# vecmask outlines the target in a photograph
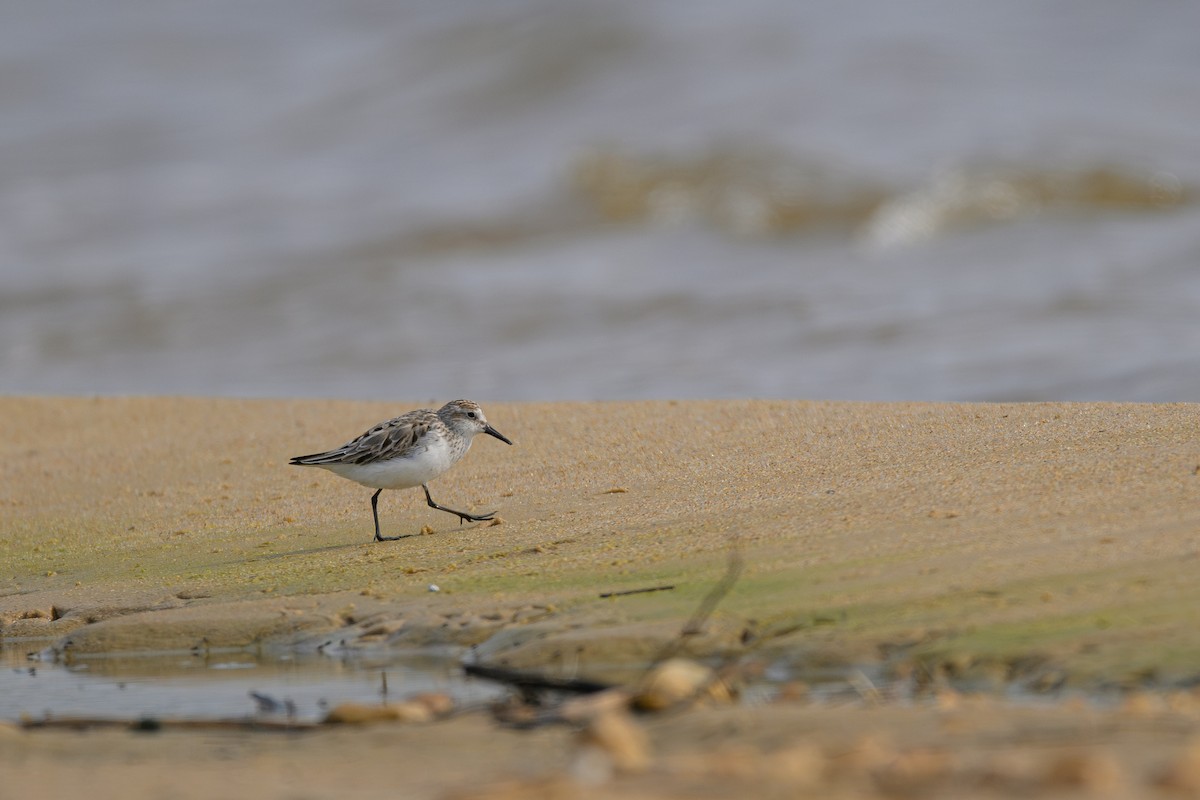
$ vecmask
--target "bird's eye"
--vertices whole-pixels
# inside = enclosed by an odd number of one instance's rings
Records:
[[[467,413],[467,416],[472,419],[475,419],[477,416],[476,412],[472,411],[471,411]]]

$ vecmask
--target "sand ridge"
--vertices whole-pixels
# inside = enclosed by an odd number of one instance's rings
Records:
[[[384,606],[467,610],[552,605],[568,623],[572,614],[617,623],[682,619],[719,575],[734,539],[746,560],[746,573],[720,611],[736,624],[751,619],[766,635],[798,627],[790,642],[818,641],[862,651],[898,642],[986,657],[1088,650],[1073,662],[1081,670],[1113,679],[1152,667],[1177,676],[1200,646],[1193,622],[1195,533],[1200,524],[1200,453],[1193,436],[1196,407],[1188,404],[892,404],[750,401],[487,405],[488,416],[518,444],[510,448],[483,441],[435,486],[445,501],[478,510],[499,509],[500,524],[464,525],[425,506],[419,490],[383,493],[380,514],[387,532],[415,534],[395,543],[371,543],[369,490],[327,474],[286,466],[288,456],[341,441],[413,404],[177,398],[9,398],[0,399],[4,422],[0,507],[4,508],[0,613],[7,633],[54,635],[87,621],[158,608],[217,608],[226,603],[274,602],[354,591]],[[596,593],[659,582],[679,584],[674,592],[600,603]],[[1147,654],[1146,641],[1171,641],[1170,653]]]

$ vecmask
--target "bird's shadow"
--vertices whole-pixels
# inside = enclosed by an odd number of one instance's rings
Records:
[[[357,542],[288,550],[279,552],[264,553],[234,562],[225,563],[249,563],[259,561],[275,560],[299,556],[304,556],[350,550],[372,545],[383,545],[412,538],[424,538],[433,534],[417,533],[410,533],[387,538],[382,540],[367,539]]]
[[[247,559],[247,562],[256,561],[277,560],[283,558],[312,555],[357,549],[362,546],[363,542],[358,542],[297,549],[271,553],[264,553]]]
[[[423,538],[436,534],[421,533],[403,534],[381,540],[368,539],[358,542],[338,544],[265,553],[219,562],[215,566],[220,566],[268,561],[301,556],[309,556],[324,553],[331,553],[360,548],[365,545],[382,545],[413,538]],[[467,530],[478,526],[473,524]]]
[[[212,566],[225,566],[237,564],[244,564],[290,557],[342,551],[360,547],[362,543],[346,543],[285,551],[276,553],[263,553],[217,562]]]

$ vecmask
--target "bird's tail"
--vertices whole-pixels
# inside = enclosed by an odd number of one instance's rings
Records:
[[[303,455],[294,457],[289,460],[289,465],[320,465],[328,460],[333,454],[326,452],[313,454]]]

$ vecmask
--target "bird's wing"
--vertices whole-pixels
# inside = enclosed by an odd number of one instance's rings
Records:
[[[433,412],[410,412],[377,425],[356,438],[332,451],[293,458],[290,463],[305,465],[344,464],[366,464],[389,460],[397,457],[410,448],[426,435],[437,418]]]

